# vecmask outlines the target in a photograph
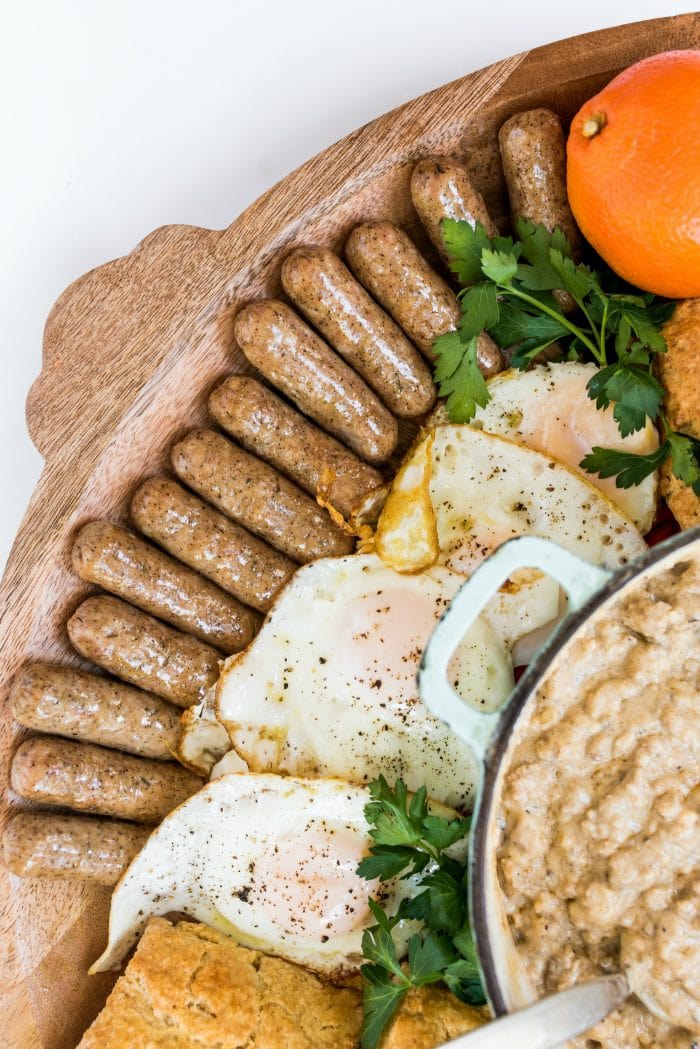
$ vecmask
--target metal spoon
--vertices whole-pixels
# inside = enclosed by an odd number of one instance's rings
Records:
[[[585,1032],[621,1006],[631,993],[635,993],[654,1014],[671,1025],[679,1023],[679,1018],[669,1017],[654,999],[633,965],[628,972],[620,972],[574,986],[566,990],[552,994],[531,1005],[492,1022],[479,1029],[445,1044],[445,1049],[501,1049],[511,1043],[519,1049],[555,1049],[574,1037]],[[683,1016],[683,1022],[692,1030],[697,1030],[694,1018]]]
[[[501,1049],[512,1045],[518,1049],[555,1049],[571,1038],[583,1033],[621,1006],[630,993],[630,987],[624,973],[615,973],[550,995],[532,1005],[512,1013],[445,1044],[443,1049]]]

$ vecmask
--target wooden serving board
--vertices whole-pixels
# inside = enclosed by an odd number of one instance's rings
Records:
[[[154,231],[128,255],[91,271],[70,286],[54,306],[46,323],[42,370],[28,397],[27,418],[31,437],[45,459],[45,467],[14,544],[0,591],[2,604],[0,687],[5,697],[10,677],[27,658],[80,664],[68,643],[64,622],[88,589],[70,573],[69,544],[76,526],[96,516],[124,520],[130,494],[142,478],[167,468],[169,446],[182,432],[206,420],[206,396],[221,377],[246,367],[232,337],[232,316],[245,300],[278,293],[280,258],[290,246],[308,242],[340,248],[350,228],[359,221],[383,218],[402,224],[433,257],[412,210],[408,188],[413,162],[425,155],[455,153],[465,156],[491,213],[505,221],[506,203],[497,145],[498,126],[514,111],[544,105],[555,109],[566,123],[582,103],[622,68],[651,53],[678,48],[700,47],[700,14],[687,14],[580,36],[509,58],[429,93],[377,119],[315,157],[270,190],[222,232],[174,225]],[[0,916],[2,932],[2,970],[0,976],[0,1043],[10,1049],[72,1049],[103,1003],[113,978],[86,976],[87,965],[103,950],[109,894],[81,884],[17,879],[0,867]],[[5,702],[0,720],[0,777],[6,784],[10,757],[23,733],[12,721]],[[1,821],[19,800],[3,795]]]

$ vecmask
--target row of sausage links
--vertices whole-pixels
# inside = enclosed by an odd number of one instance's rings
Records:
[[[240,650],[252,640],[258,624],[258,615],[207,579],[125,529],[106,521],[93,521],[80,528],[73,542],[72,559],[74,570],[81,579],[94,584],[227,654]]]
[[[235,521],[270,541],[296,561],[349,552],[352,544],[305,495],[272,467],[211,431],[195,431],[173,449],[173,465],[182,479]],[[364,376],[373,377],[386,398],[399,395],[402,380],[420,378],[420,361],[397,327],[381,312],[331,251],[300,249],[284,261],[283,284],[300,308]],[[236,335],[252,362],[326,425],[333,409],[336,433],[381,437],[381,412],[360,417],[363,397],[350,396],[358,411],[337,423],[349,398],[334,399],[333,394],[355,388],[349,372],[323,341],[283,304],[256,303],[238,313]],[[386,222],[358,226],[350,236],[346,252],[353,268],[427,355],[436,334],[457,324],[458,306],[450,289],[426,264],[404,233]],[[83,543],[75,559],[79,574],[196,635],[230,652],[248,642],[256,625],[240,607],[221,607],[225,595],[204,594],[205,582],[192,575],[179,594],[199,599],[180,601],[177,609],[161,580],[175,575],[174,563],[164,564],[162,554],[123,533],[120,538],[131,565],[144,564],[139,587],[114,576],[117,545],[102,527],[102,540],[112,540],[112,566]],[[559,225],[574,239],[577,233],[569,212],[562,180],[563,135],[557,117],[543,110],[514,116],[500,132],[505,169],[514,209],[550,226]],[[430,235],[440,245],[440,223],[446,214],[495,228],[465,168],[427,160],[417,166],[412,181],[413,199]],[[201,572],[207,562],[191,529],[167,528],[166,518],[183,520],[182,509],[194,509],[206,524],[198,539],[210,540],[215,524],[207,507],[170,482],[160,481],[136,494],[134,518],[143,531]],[[230,557],[215,565],[216,583],[263,611],[294,569],[267,552],[256,558],[257,576],[263,566],[267,586],[254,595],[229,573]],[[145,682],[143,667],[124,666],[123,651],[106,653],[100,626],[105,599],[92,599],[86,641],[85,614],[78,616],[84,627],[76,643],[82,652],[98,636],[90,654],[109,670],[151,687],[151,663]],[[194,689],[198,699],[217,666],[212,654],[199,646],[192,681],[181,683],[185,659],[177,659],[153,690],[176,702],[191,701]],[[244,436],[246,426],[237,421],[236,380],[229,380],[211,398],[214,415],[237,436]],[[427,385],[414,383],[412,392],[423,391],[411,410],[424,411],[433,396]],[[174,640],[163,646],[163,631],[149,631],[150,649],[166,649],[171,663]],[[266,409],[278,418],[287,406],[269,393]],[[237,392],[270,393],[250,380]],[[364,451],[368,458],[380,458],[393,449],[393,435],[382,453]],[[149,568],[162,568],[155,587],[149,588]],[[245,536],[239,531],[230,536],[240,554]],[[122,633],[129,633],[126,612],[117,617]],[[330,394],[318,385],[320,375],[332,387]],[[228,616],[229,633],[221,626],[222,611]],[[536,163],[549,179],[533,175]],[[198,614],[204,602],[208,615]]]
[[[105,522],[94,522],[80,533],[73,556],[79,575],[140,606],[142,613],[112,598],[91,598],[80,607],[68,627],[78,651],[130,682],[151,688],[160,696],[184,706],[201,698],[216,676],[219,657],[206,640],[225,652],[237,650],[249,641],[257,625],[249,610],[154,547]],[[332,251],[300,248],[284,262],[282,283],[293,302],[397,415],[409,417],[425,413],[434,398],[431,376],[400,329],[382,312]],[[390,455],[396,443],[396,422],[312,330],[282,303],[257,303],[238,314],[235,334],[253,364],[311,415],[370,461],[380,461]],[[212,431],[194,431],[172,451],[177,475],[221,510],[299,562],[349,550],[349,542],[286,478]],[[381,484],[381,476],[253,379],[231,377],[210,398],[211,413],[232,436],[316,496],[326,484],[330,501],[349,514],[364,494]],[[457,325],[460,310],[452,291],[426,264],[407,236],[389,223],[368,223],[353,230],[346,252],[354,272],[429,359],[434,338]],[[576,247],[577,233],[568,209],[562,175],[563,137],[557,118],[545,110],[513,117],[501,131],[501,147],[513,212],[565,230]],[[142,530],[202,574],[213,544],[220,554],[222,517],[171,481],[147,481],[134,498],[133,517]],[[415,206],[433,242],[444,255],[440,224],[446,216],[482,223],[490,235],[496,229],[465,168],[456,161],[425,161],[415,168],[411,187]],[[223,559],[217,556],[205,574],[247,603],[264,610],[295,567],[258,557],[267,578],[261,593],[259,570],[246,580],[252,536],[226,522]],[[18,709],[22,723],[75,736],[80,702],[73,697],[73,711],[53,709],[53,721],[35,711],[35,723]],[[135,732],[111,734],[110,719],[99,715],[81,736],[129,750],[139,748]],[[489,375],[503,364],[486,338],[479,348],[481,368]],[[175,730],[171,707],[160,718],[168,727],[158,743],[146,736],[139,752],[157,751]],[[15,776],[20,787],[27,777],[27,756],[51,741],[29,741],[17,760],[26,777]],[[64,782],[63,805],[86,807]],[[130,689],[138,698],[134,711],[159,698]],[[195,636],[190,639],[143,612],[152,613]],[[104,692],[128,688],[106,680],[101,686]],[[74,763],[96,756],[73,753]],[[193,511],[197,527],[193,529],[187,511]],[[332,499],[335,484],[343,499]],[[66,767],[63,779],[74,784]]]
[[[214,678],[218,662],[208,643],[227,654],[248,645],[259,623],[251,608],[264,612],[300,562],[352,552],[353,542],[314,501],[275,466],[209,429],[189,433],[172,451],[172,463],[178,476],[207,500],[206,504],[172,480],[152,478],[138,489],[132,503],[132,517],[138,529],[165,549],[172,557],[108,522],[92,522],[81,530],[74,545],[73,560],[77,575],[194,637],[188,642],[183,636],[123,605],[104,598],[91,598],[79,608],[69,624],[70,638],[79,652],[114,674],[183,706],[196,701]],[[305,466],[302,482],[336,487],[348,512],[367,492],[381,487],[382,476],[251,379],[242,393],[253,393],[253,403],[240,402],[233,381],[211,395],[215,409],[232,431],[250,428],[267,449],[283,429],[287,438],[276,454],[298,475]],[[265,419],[254,418],[264,403]],[[319,476],[308,477],[313,468]]]
[[[433,271],[405,233],[389,222],[370,222],[356,228],[349,236],[344,253],[357,279],[334,253],[324,249],[297,249],[282,264],[283,289],[333,348],[369,383],[396,415],[412,416],[428,409],[432,392],[404,334],[431,361],[433,340],[459,324],[460,305],[446,282]],[[373,462],[391,453],[390,428],[373,436],[384,447],[379,450],[351,444],[363,430],[363,410],[377,423],[376,404],[357,393],[354,405],[343,404],[342,364],[315,333],[281,303],[262,302],[243,308],[236,319],[235,336],[247,357],[269,381],[296,402],[310,416]],[[500,144],[513,221],[521,214],[551,230],[562,229],[571,241],[575,258],[580,253],[580,235],[567,200],[565,135],[557,115],[548,109],[536,109],[512,115],[500,131]],[[429,236],[445,259],[442,224],[446,217],[482,224],[490,236],[498,231],[465,165],[450,157],[425,159],[417,165],[411,176],[411,200]],[[256,417],[251,426],[238,420],[243,392],[257,392],[259,412],[263,419],[272,403],[261,405],[258,399],[275,396],[262,387],[239,387],[236,402],[234,378],[209,400],[212,414],[239,442],[270,461],[279,432],[267,424],[274,441],[260,441],[255,433]],[[501,352],[487,336],[479,344],[480,365],[487,377],[504,367]],[[319,477],[300,478],[291,459],[283,456],[274,463],[314,495],[318,493]],[[385,309],[386,315],[364,291],[362,284]],[[334,503],[345,514],[353,505]],[[272,402],[275,414],[286,406]],[[567,307],[572,305],[565,292],[561,298]]]
[[[327,249],[298,248],[283,262],[281,283],[292,301],[328,342],[383,399],[396,415],[412,416],[428,410],[433,392],[421,376],[420,363],[403,331],[429,360],[435,338],[459,323],[458,301],[446,283],[431,269],[405,233],[388,222],[366,223],[352,231],[345,252],[359,284],[339,258]],[[354,408],[334,402],[344,391],[341,364],[319,337],[284,304],[268,301],[247,306],[238,315],[234,333],[247,356],[261,372],[319,422],[347,441],[362,431],[362,399],[356,398],[350,434],[346,429]],[[566,198],[564,134],[558,117],[549,110],[540,109],[514,115],[501,129],[500,142],[513,219],[521,214],[551,229],[559,227],[568,235],[577,254],[581,240]],[[299,476],[296,463],[304,461],[305,442],[298,442],[292,456],[275,457],[275,446],[284,427],[270,426],[269,415],[281,416],[287,406],[254,380],[234,376],[209,398],[212,414],[240,443],[271,462],[316,496],[320,478]],[[446,217],[482,224],[491,236],[498,231],[465,166],[452,158],[426,159],[415,167],[411,182],[412,203],[437,249],[445,256],[441,224]],[[496,347],[485,339],[480,356],[482,369],[489,376],[503,365]],[[357,505],[357,491],[354,500],[333,502],[345,515]],[[261,418],[271,440],[260,439],[255,430]],[[255,402],[257,412],[246,415],[246,399]],[[363,284],[386,309],[385,314],[362,288]],[[362,478],[365,492],[374,482],[369,478]],[[407,395],[411,400],[400,403],[394,398]],[[323,463],[325,453],[312,459]]]
[[[173,755],[179,730],[178,707],[198,701],[217,677],[219,657],[208,641],[224,652],[237,650],[252,640],[258,616],[225,591],[229,590],[263,610],[297,567],[172,480],[147,481],[135,494],[131,514],[139,527],[178,557],[179,561],[117,525],[98,521],[82,527],[73,544],[73,563],[78,576],[117,595],[93,597],[82,603],[68,622],[69,637],[78,652],[130,684],[63,667],[27,666],[16,677],[9,695],[14,717],[23,726],[162,760]],[[173,459],[184,479],[232,514],[246,514],[259,505],[268,515],[277,513],[277,530],[289,533],[308,525],[301,541],[310,542],[309,534],[321,515],[314,501],[263,463],[257,476],[252,469],[257,460],[210,430],[190,435],[174,449]],[[24,797],[83,810],[87,801],[74,787],[88,774],[94,784],[110,755],[99,748],[71,748],[45,741],[20,746],[13,769],[13,786]],[[353,504],[365,490],[381,485],[382,477],[317,430],[317,444],[331,444],[331,461]],[[275,427],[285,426],[296,465],[308,458],[298,455],[301,417],[253,380],[245,380],[243,393],[252,392]],[[113,796],[107,794],[107,813],[143,819],[151,814],[121,798],[115,811]],[[234,381],[213,394],[227,420],[237,399]],[[348,552],[351,543],[340,533],[343,544],[313,550],[307,556]],[[284,523],[274,497],[281,491],[288,517]],[[247,488],[259,496],[246,504],[243,496]],[[49,772],[37,778],[37,765],[49,765]],[[250,419],[251,410],[234,413],[238,420]],[[153,784],[141,767],[137,780]],[[47,776],[58,793],[43,790]],[[51,762],[39,762],[49,747]],[[193,637],[165,625],[180,627]]]
[[[434,341],[440,335],[457,327],[461,313],[453,291],[425,260],[404,232],[387,221],[361,224],[352,231],[344,249],[352,274],[334,253],[326,249],[297,249],[283,262],[281,283],[290,298],[336,352],[282,302],[266,300],[244,308],[235,319],[235,337],[248,359],[273,384],[295,401],[306,413],[372,463],[382,461],[390,456],[397,442],[397,426],[376,395],[399,417],[416,417],[429,409],[435,389],[411,342],[431,361]],[[568,236],[577,255],[581,240],[566,197],[564,134],[558,117],[549,110],[540,109],[514,115],[501,129],[499,139],[513,220],[521,215],[552,230],[557,226]],[[441,224],[446,217],[482,224],[490,236],[498,232],[466,168],[457,161],[427,159],[416,166],[410,185],[415,208],[432,241],[445,258]],[[478,344],[479,363],[485,375],[493,375],[504,367],[500,350],[485,333]],[[571,308],[570,296],[560,295],[562,305]]]
[[[255,379],[240,375],[233,375],[226,379],[210,395],[208,406],[213,417],[240,445],[279,470],[315,499],[321,493],[345,518],[349,518],[371,492],[381,488],[384,480],[379,472]]]
[[[250,528],[263,534],[301,561],[350,553],[354,543],[311,498],[271,467],[209,429],[190,433],[172,452],[176,470],[186,482],[238,523],[232,524],[173,481],[149,480],[136,491],[131,512],[138,527],[175,554],[179,561],[117,526],[100,520],[82,527],[73,544],[73,566],[79,577],[98,586],[228,654],[250,643],[259,622],[256,614],[233,597],[264,611],[295,569],[293,562],[250,535]],[[222,557],[222,547],[228,548],[228,557]]]
[[[302,411],[372,464],[386,461],[394,452],[398,439],[397,421],[364,381],[287,305],[275,300],[263,300],[249,304],[236,315],[233,334],[246,357],[269,382],[296,403]],[[440,276],[431,269],[403,231],[385,221],[355,227],[346,246],[347,259],[362,283],[386,309],[428,358],[432,357],[432,344],[439,335],[456,328],[461,317],[457,297]],[[350,345],[352,328],[363,330],[363,317],[354,310],[353,300],[362,290],[337,257],[325,251],[294,253],[286,259],[282,273],[294,272],[300,257],[307,263],[309,256],[324,267],[315,300],[304,286],[304,312],[318,321],[328,333],[336,326],[345,332],[344,342],[335,334],[336,346]],[[487,334],[481,335],[478,347],[479,363],[485,375],[492,375],[503,369],[503,355]],[[413,375],[411,415],[423,415],[435,400],[434,386]],[[330,311],[310,308],[324,302],[323,292],[330,287],[327,297],[346,307],[345,324],[337,317],[333,326],[327,321]],[[370,366],[377,344],[370,339],[366,353],[354,361],[367,374],[376,374]],[[358,291],[352,297],[332,282],[341,271]],[[393,369],[394,386],[408,396],[400,369]],[[382,366],[389,355],[378,358]],[[296,283],[293,292],[302,294]]]
[[[335,525],[326,511],[320,508],[316,502],[273,467],[210,429],[195,430],[174,446],[171,457],[174,469],[183,482],[228,516],[259,536],[293,560],[302,563],[325,557],[346,555],[353,549],[353,539]]]

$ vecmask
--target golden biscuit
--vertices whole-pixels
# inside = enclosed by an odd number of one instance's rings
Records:
[[[490,1018],[486,1007],[475,1007],[464,1004],[451,993],[444,984],[440,983],[410,990],[382,1042],[381,1049],[431,1049],[483,1025]]]
[[[201,924],[184,922],[174,925],[160,917],[151,919],[129,965],[110,995],[103,1010],[85,1034],[77,1049],[153,1049],[155,1045],[170,1049],[310,1049],[358,1049],[362,1020],[361,992],[355,988],[330,986],[312,973],[286,961],[239,946],[229,938]],[[410,990],[384,1037],[381,1049],[431,1049],[487,1021],[487,1010],[464,1005],[441,984]]]
[[[668,348],[667,353],[658,357],[658,375],[666,390],[664,407],[672,428],[700,440],[700,298],[683,300],[677,305],[673,315],[664,328],[664,333]],[[668,461],[661,471],[661,494],[665,497],[674,516],[684,529],[700,523],[700,500],[691,489],[674,478]]]
[[[303,1049],[357,1049],[361,1024],[361,995],[354,989],[328,986],[311,973],[288,962],[240,947],[227,937],[199,924],[184,922],[174,925],[161,918],[151,919],[129,965],[111,993],[105,1007],[81,1040],[78,1049],[151,1049],[156,1045],[174,1049]]]

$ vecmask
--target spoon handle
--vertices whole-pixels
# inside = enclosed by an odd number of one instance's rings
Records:
[[[500,1049],[511,1046],[521,1049],[553,1049],[587,1030],[621,1005],[630,993],[625,974],[619,973],[577,985],[544,998],[534,1004],[492,1022],[477,1030],[446,1043],[443,1049]]]

